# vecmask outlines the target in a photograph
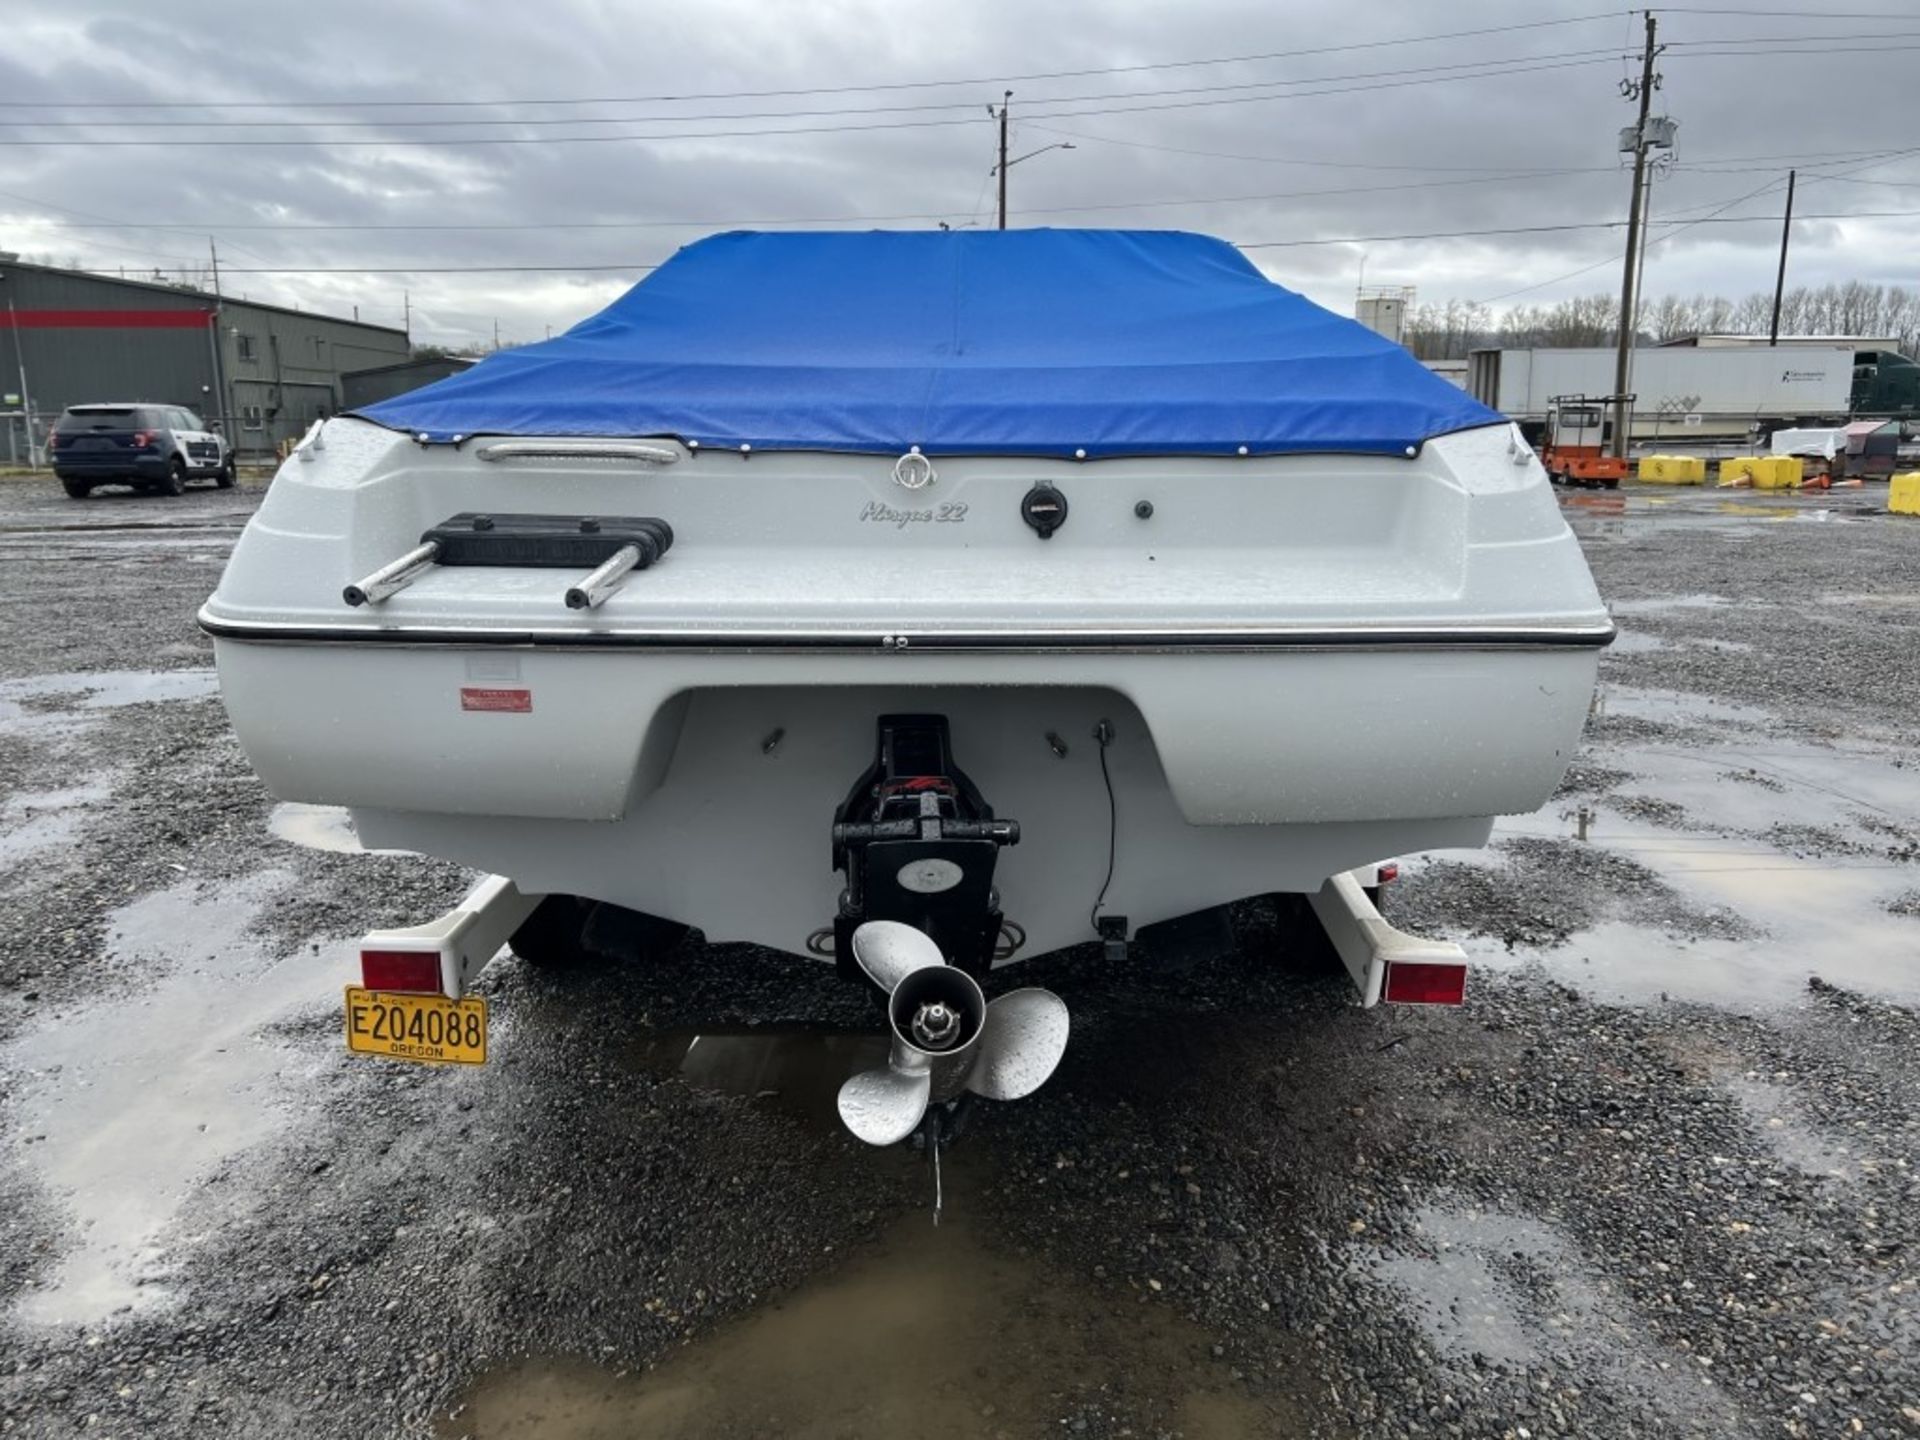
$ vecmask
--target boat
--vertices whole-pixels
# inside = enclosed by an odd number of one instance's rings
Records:
[[[688,245],[605,310],[550,341],[498,352],[460,375],[315,426],[280,469],[203,612],[233,728],[268,789],[283,799],[347,807],[366,846],[422,852],[507,878],[526,896],[562,897],[570,935],[600,910],[835,962],[892,990],[913,965],[860,963],[852,937],[871,921],[920,930],[934,958],[979,982],[997,967],[1091,940],[1121,946],[1142,930],[1255,895],[1320,892],[1333,878],[1399,854],[1485,844],[1494,817],[1543,804],[1574,754],[1612,625],[1537,458],[1514,426],[1380,336],[1274,283],[1225,241],[1181,232],[1039,229],[998,232],[725,233]]]

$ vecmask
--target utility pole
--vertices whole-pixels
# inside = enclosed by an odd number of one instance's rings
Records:
[[[403,330],[411,347],[411,320],[410,291],[403,290]]]
[[[20,393],[20,409],[22,428],[25,436],[29,468],[38,468],[38,461],[32,427],[33,406],[25,365],[21,331],[13,298],[8,294],[9,327],[13,335]]]
[[[1788,248],[1793,209],[1796,171],[1790,170],[1780,247],[1776,284],[1771,316],[1769,346],[1777,346],[1788,255]]]
[[[1653,70],[1659,47],[1656,42],[1657,18],[1652,10],[1644,11],[1645,33],[1642,74],[1636,88],[1629,84],[1627,98],[1638,100],[1638,116],[1634,134],[1634,162],[1616,355],[1615,400],[1612,452],[1617,459],[1626,457],[1629,421],[1629,403],[1624,397],[1628,391],[1632,343],[1635,331],[1637,257],[1641,236],[1641,209],[1646,180],[1648,143],[1647,128],[1652,96],[1660,81]]]
[[[1012,92],[1008,89],[1003,96],[1003,102],[999,112],[999,161],[997,166],[998,186],[998,228],[1004,231],[1007,227],[1007,186],[1009,123],[1009,103]]]
[[[231,423],[231,396],[225,373],[221,344],[223,301],[218,267],[217,248],[214,237],[209,236],[209,249],[215,305],[209,332],[210,355],[215,391],[220,411],[218,418],[229,445],[237,449],[238,439]]]

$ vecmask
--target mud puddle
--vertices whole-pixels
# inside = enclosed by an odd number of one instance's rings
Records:
[[[1672,1368],[1670,1351],[1649,1344],[1629,1306],[1580,1249],[1555,1227],[1541,1219],[1465,1206],[1429,1205],[1414,1214],[1416,1244],[1371,1257],[1362,1269],[1396,1296],[1396,1306],[1412,1316],[1442,1368],[1470,1377],[1486,1358],[1521,1367],[1566,1362],[1610,1387],[1656,1394],[1693,1434],[1727,1434],[1736,1412],[1712,1388]]]
[[[330,853],[401,855],[413,852],[389,849],[369,849],[361,842],[348,811],[342,807],[292,802],[283,802],[276,805],[268,817],[268,831],[277,838],[300,847]]]
[[[1688,742],[1603,743],[1590,753],[1594,762],[1629,772],[1627,780],[1594,796],[1563,797],[1530,816],[1501,819],[1494,837],[1581,843],[1633,860],[1701,913],[1729,912],[1754,933],[1746,938],[1670,933],[1630,915],[1593,925],[1553,949],[1503,956],[1482,945],[1474,953],[1487,963],[1536,963],[1599,999],[1637,1002],[1673,997],[1744,1010],[1793,1003],[1812,976],[1896,1001],[1920,1001],[1920,947],[1887,910],[1920,876],[1920,776],[1898,748],[1866,741],[1832,742],[1798,738],[1772,711],[1673,692],[1608,686],[1595,708],[1598,715],[1655,722]],[[1499,864],[1496,853],[1450,852],[1448,858],[1472,864]]]
[[[1117,1285],[1091,1289],[1042,1261],[997,1247],[975,1214],[973,1175],[963,1146],[948,1158],[949,1206],[938,1227],[926,1213],[909,1214],[872,1247],[829,1276],[680,1349],[642,1372],[615,1371],[572,1360],[535,1361],[482,1378],[435,1431],[444,1440],[676,1440],[723,1435],[849,1440],[909,1434],[933,1440],[1093,1433],[1178,1434],[1190,1440],[1242,1440],[1246,1436],[1305,1433],[1301,1403],[1253,1396],[1215,1355],[1211,1336],[1144,1292]]]
[[[676,1075],[692,1087],[715,1093],[748,1097],[775,1106],[826,1129],[839,1126],[836,1101],[840,1087],[851,1074],[885,1063],[887,1045],[883,1035],[784,1027],[780,1028],[667,1032],[645,1038],[634,1053],[637,1064],[654,1074]]]
[[[47,791],[18,792],[0,800],[0,874],[20,868],[26,859],[70,845],[78,836],[90,808],[109,799],[112,786],[97,780]]]
[[[330,1060],[275,1042],[271,1026],[335,995],[346,970],[345,956],[300,954],[277,965],[247,938],[248,927],[291,877],[269,872],[204,894],[185,884],[135,900],[113,914],[105,971],[149,982],[144,989],[40,1016],[37,1028],[0,1054],[16,1099],[12,1129],[29,1169],[71,1221],[62,1261],[53,1276],[21,1294],[15,1314],[34,1324],[82,1323],[165,1299],[171,1264],[162,1243],[192,1238],[167,1233],[182,1203],[212,1169],[288,1124],[291,1089]]]
[[[0,725],[30,729],[70,723],[73,714],[152,702],[203,699],[218,693],[218,676],[212,668],[201,668],[158,671],[81,672],[50,674],[0,681]]]

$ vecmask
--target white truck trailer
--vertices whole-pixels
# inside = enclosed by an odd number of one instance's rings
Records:
[[[1851,346],[1784,345],[1777,348],[1636,348],[1627,390],[1635,396],[1630,435],[1636,441],[1738,439],[1796,424],[1840,423],[1849,415],[1856,353]],[[1616,356],[1612,347],[1483,349],[1470,354],[1467,388],[1473,396],[1518,422],[1530,439],[1536,439],[1554,396],[1610,393],[1614,388]]]

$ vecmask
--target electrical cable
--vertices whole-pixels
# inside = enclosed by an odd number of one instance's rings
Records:
[[[437,275],[527,273],[576,274],[607,273],[637,274],[656,270],[661,262],[616,262],[610,263],[470,265],[222,267],[222,275]],[[1626,221],[1594,221],[1549,225],[1449,231],[1231,242],[1242,251],[1443,239],[1455,239],[1624,228]],[[1795,222],[1819,220],[1839,221],[1920,217],[1920,209],[1796,214]],[[1721,216],[1685,222],[1689,225],[1777,223],[1778,216],[1725,217]]]
[[[1550,287],[1602,267],[1619,263],[1625,258],[1623,254],[1611,255],[1562,275],[1472,302],[1481,305],[1490,305],[1520,295]],[[1776,187],[1781,182],[1775,177],[1757,189],[1722,204],[1705,217],[1677,224],[1675,228],[1653,240],[1643,242],[1648,249],[1692,226],[1703,223],[1748,200],[1754,199]]]
[[[980,102],[972,99],[805,110],[743,111],[686,115],[660,114],[655,115],[342,120],[322,119],[264,120],[53,120],[25,119],[0,121],[11,127],[120,130],[193,129],[384,129],[459,126],[522,126],[660,124],[767,119],[807,119],[956,110],[973,112]],[[1151,90],[1132,90],[1083,95],[1027,97],[1023,109],[1116,100],[1145,100],[1369,80],[1429,76],[1442,79],[1473,78],[1495,66],[1532,65],[1540,56],[1513,56],[1436,65],[1292,79],[1285,78]],[[1553,58],[1555,63],[1614,56],[1610,47],[1563,53]],[[1460,71],[1475,72],[1469,75],[1442,75]]]
[[[1248,194],[1165,199],[1141,199],[1080,205],[1024,207],[1017,212],[1023,215],[1068,214],[1255,202],[1534,181],[1557,172],[1525,172],[1358,186],[1334,187]],[[471,225],[442,223],[245,223],[212,225],[177,222],[74,221],[51,221],[72,230],[135,229],[196,233],[262,232],[267,233],[408,232],[489,232],[534,231],[549,233],[556,228],[555,223],[492,223]],[[710,218],[675,220],[585,221],[559,227],[574,230],[622,230],[677,229],[718,230],[796,225],[851,225],[938,220],[954,212],[917,212],[889,214],[850,214],[779,218]],[[971,215],[977,215],[985,193],[985,180]]]
[[[1769,10],[1733,7],[1663,6],[1657,8],[1659,13],[1665,15],[1689,14],[1712,15],[1730,15],[1751,18],[1790,18],[1836,20],[1881,20],[1912,21],[1912,13],[1884,12],[1835,12],[1815,10]]]
[[[705,92],[634,97],[562,97],[505,99],[265,101],[94,101],[90,102],[0,101],[0,109],[44,108],[51,102],[65,109],[140,109],[433,108],[655,103],[681,103],[704,100],[756,99],[1023,83],[1030,80],[1080,78],[1243,63],[1394,47],[1581,24],[1617,18],[1632,11],[1611,10],[1602,12],[1455,31],[1281,51],[1098,68],[807,88]]]
[[[753,138],[939,128],[979,124],[977,116],[812,126],[647,133],[568,135],[297,139],[211,139],[183,137],[152,139],[81,138],[64,139],[0,138],[0,148],[114,148],[201,147],[389,149],[420,147],[581,144]],[[1316,98],[1463,80],[1481,80],[1606,64],[1614,57],[1610,51],[1605,57],[1522,64],[1467,72],[1253,96],[1245,95],[1068,110],[1046,110],[1024,117],[1029,120],[1111,114],[1128,114]],[[696,123],[716,117],[695,116],[677,120],[663,118],[665,123]]]
[[[1110,723],[1103,719],[1096,725],[1093,735],[1098,745],[1101,774],[1109,806],[1109,841],[1106,874],[1090,913],[1090,927],[1099,935],[1099,913],[1105,903],[1115,872],[1117,853],[1117,801],[1108,765],[1107,751],[1114,737]]]

